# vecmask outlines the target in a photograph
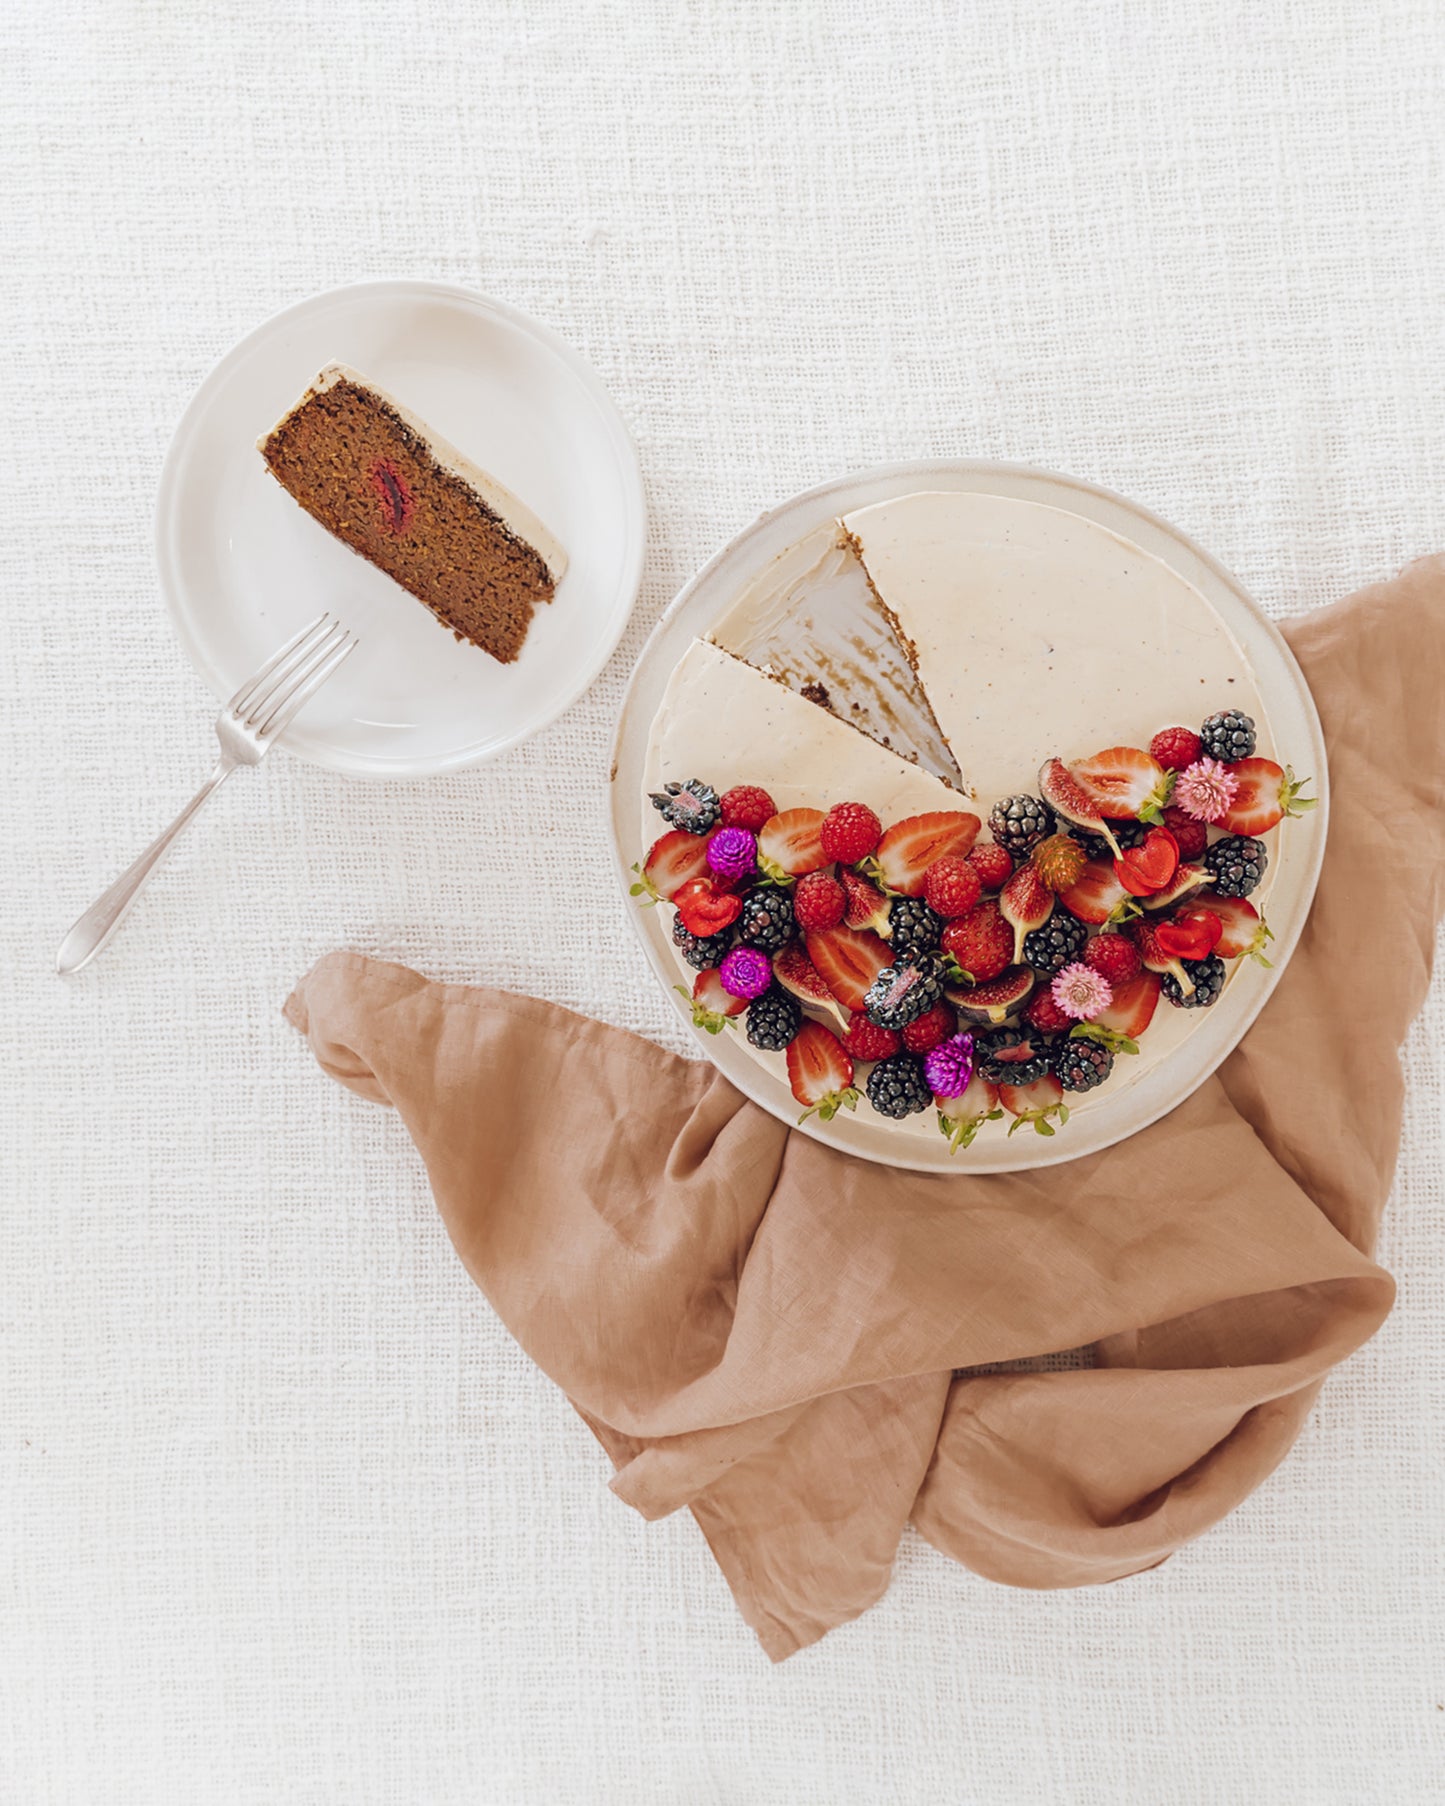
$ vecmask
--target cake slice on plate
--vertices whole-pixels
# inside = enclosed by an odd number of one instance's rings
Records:
[[[561,544],[523,502],[379,387],[343,364],[327,364],[305,395],[258,444],[270,471],[300,505],[333,535],[391,576],[461,640],[470,641],[503,663],[514,662],[523,647],[536,606],[551,602],[568,563]]]

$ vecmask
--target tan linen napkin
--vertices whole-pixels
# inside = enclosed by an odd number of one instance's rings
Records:
[[[1287,629],[1316,696],[1331,753],[1332,815],[1323,879],[1305,935],[1269,1004],[1237,1053],[1174,1113],[1114,1149],[1032,1174],[941,1176],[896,1173],[846,1157],[776,1122],[706,1065],[536,999],[443,984],[348,953],[323,959],[286,1005],[325,1070],[363,1095],[398,1108],[422,1155],[457,1252],[519,1342],[568,1395],[615,1462],[614,1490],[650,1518],[690,1507],[767,1654],[779,1660],[865,1609],[885,1591],[904,1522],[981,1575],[1028,1588],[1104,1582],[1151,1567],[1224,1515],[1274,1468],[1291,1445],[1327,1371],[1377,1329],[1392,1303],[1392,1280],[1367,1258],[1396,1160],[1404,1088],[1397,1050],[1426,990],[1445,873],[1445,559],[1431,560]],[[954,1370],[1097,1342],[1097,1367],[1065,1372],[957,1375]],[[565,1124],[546,1100],[568,1099]]]

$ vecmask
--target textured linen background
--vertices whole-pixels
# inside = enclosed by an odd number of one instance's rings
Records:
[[[1409,1802],[1445,1799],[1445,1189],[1445,1021],[1440,988],[1407,1047],[1412,1085],[1401,1174],[1380,1253],[1402,1285],[1395,1316],[1329,1386],[1296,1454],[1230,1521],[1155,1574],[1100,1591],[1038,1596],[988,1586],[911,1538],[885,1604],[778,1672],[768,1668],[687,1518],[645,1526],[606,1492],[607,1462],[494,1320],[449,1247],[401,1123],[324,1081],[278,1011],[289,986],[325,949],[347,944],[450,977],[526,989],[685,1047],[627,929],[603,842],[604,752],[628,672],[655,617],[691,569],[764,506],[813,481],[881,459],[952,452],[1036,461],[1123,489],[1199,537],[1278,615],[1319,604],[1445,544],[1445,17],[1435,0],[905,3],[757,4],[234,0],[8,0],[0,90],[0,565],[4,586],[3,1162],[0,1243],[0,1800],[36,1802],[908,1802]],[[599,367],[638,437],[650,490],[652,549],[636,619],[601,681],[561,724],[492,767],[423,786],[367,787],[284,760],[229,788],[101,964],[68,986],[48,974],[61,929],[188,793],[210,759],[213,706],[178,654],[155,590],[149,530],[159,464],[179,412],[210,363],[268,312],[319,287],[384,274],[435,276],[489,290],[555,325]],[[566,883],[525,871],[539,821],[573,820]]]

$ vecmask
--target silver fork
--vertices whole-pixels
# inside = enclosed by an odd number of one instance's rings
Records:
[[[80,970],[104,948],[132,907],[143,886],[205,802],[238,767],[258,765],[301,708],[334,673],[359,642],[341,622],[324,613],[279,650],[225,705],[215,723],[221,753],[213,773],[173,822],[74,924],[58,949],[56,967],[61,976]]]

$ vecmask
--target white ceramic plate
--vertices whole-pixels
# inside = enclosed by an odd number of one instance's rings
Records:
[[[284,641],[325,608],[357,631],[359,647],[284,736],[289,750],[314,763],[364,776],[413,777],[466,767],[500,752],[552,721],[586,689],[612,653],[636,598],[644,549],[645,513],[638,459],[621,417],[588,365],[556,336],[514,310],[457,287],[389,280],[333,290],[282,311],[238,344],[208,375],[180,422],[165,463],[158,497],[157,550],[162,588],[183,644],[205,682],[223,700]],[[345,361],[376,381],[524,500],[564,543],[570,563],[552,604],[537,611],[523,653],[510,667],[455,639],[415,599],[307,516],[266,469],[255,442],[304,392],[324,363]]]
[[[1149,1034],[1176,1038],[1178,1043],[1124,1086],[1115,1082],[1079,1101],[1068,1122],[1052,1139],[1025,1132],[1006,1138],[1003,1123],[986,1125],[971,1147],[951,1156],[942,1136],[908,1135],[862,1106],[823,1125],[810,1116],[801,1127],[817,1139],[880,1163],[923,1171],[990,1172],[1057,1164],[1110,1146],[1165,1114],[1199,1086],[1236,1045],[1260,1010],[1293,951],[1312,901],[1325,843],[1328,811],[1326,752],[1312,698],[1286,643],[1234,578],[1183,535],[1123,497],[1071,479],[1018,466],[940,460],[884,467],[826,484],[767,512],[729,544],[679,593],[644,648],[623,706],[614,752],[611,811],[618,876],[626,887],[632,865],[656,836],[656,822],[643,819],[642,778],[649,733],[668,678],[693,639],[710,633],[749,584],[778,558],[845,512],[923,489],[981,492],[1033,501],[1092,519],[1164,561],[1202,593],[1233,632],[1258,680],[1274,742],[1297,770],[1311,774],[1321,806],[1271,835],[1270,969],[1240,959],[1219,1002],[1205,1014],[1161,1009]],[[799,1114],[778,1062],[765,1065],[736,1036],[697,1034],[700,1047],[741,1091],[790,1125]],[[668,941],[672,911],[628,907],[653,968],[687,1022],[691,1010],[672,988],[686,978]]]

